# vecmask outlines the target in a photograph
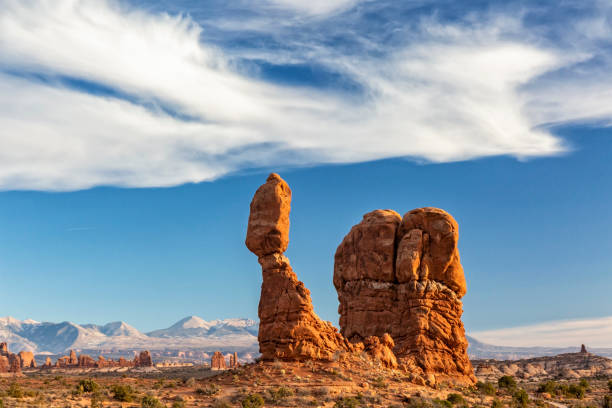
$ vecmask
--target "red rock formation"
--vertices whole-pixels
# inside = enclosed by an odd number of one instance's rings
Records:
[[[6,355],[0,355],[0,373],[8,373],[10,368],[10,366],[8,358]]]
[[[21,373],[21,360],[19,356],[17,354],[9,353],[8,356],[9,368],[9,372],[14,373]]]
[[[393,340],[389,334],[385,333],[382,337],[372,336],[367,337],[364,342],[366,352],[372,357],[380,361],[385,366],[389,368],[396,368],[398,365],[396,357],[393,351],[395,345]]]
[[[134,363],[136,367],[149,367],[153,366],[152,358],[150,352],[147,350],[140,352],[140,354],[136,357],[135,358]]]
[[[216,351],[213,355],[211,359],[211,369],[214,370],[223,370],[227,369],[225,359],[223,355],[220,351]]]
[[[7,343],[2,342],[4,343],[0,343],[0,373],[14,373],[16,374],[21,373],[21,360],[18,354],[14,354],[9,352]]]
[[[92,368],[97,366],[97,362],[91,357],[90,356],[81,354],[78,358],[78,367],[81,368]]]
[[[22,351],[18,353],[20,360],[21,364],[21,368],[36,368],[37,366],[32,352]]]
[[[52,361],[50,357],[47,357],[43,366],[41,367],[46,368],[51,368],[53,366]]]
[[[68,365],[77,366],[78,364],[78,359],[75,351],[74,350],[70,350]]]
[[[589,353],[588,352],[585,345],[583,344],[582,343],[580,353],[587,354],[585,353]]]
[[[230,355],[229,360],[229,368],[235,368],[239,367],[240,363],[239,365],[237,354],[235,351],[234,353]]]
[[[282,359],[286,360],[317,359],[331,360],[335,351],[351,349],[351,345],[341,336],[331,323],[322,321],[314,312],[309,291],[297,278],[284,254],[289,242],[289,218],[291,199],[291,190],[285,181],[273,173],[268,178],[266,183],[258,188],[251,203],[246,242],[247,247],[256,255],[262,268],[263,280],[258,313],[260,320],[259,332],[258,336],[260,351],[264,360]]]
[[[467,354],[467,343],[461,318],[462,308],[461,297],[466,293],[466,286],[457,248],[458,228],[456,221],[442,209],[422,208],[408,212],[402,219],[395,211],[379,210],[366,214],[361,223],[353,227],[338,248],[335,257],[334,284],[338,292],[341,331],[349,340],[356,342],[389,333],[395,343],[394,351],[403,367],[431,383],[446,380],[462,383],[473,383],[475,379]]]

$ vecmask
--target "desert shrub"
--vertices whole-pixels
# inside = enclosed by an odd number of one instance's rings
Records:
[[[570,384],[565,393],[568,397],[580,399],[584,398],[584,397],[586,393],[586,389],[582,386],[579,384]]]
[[[177,400],[176,402],[175,400],[171,406],[171,408],[185,408],[186,406],[185,402],[184,402],[181,400]]]
[[[527,393],[524,389],[518,389],[513,395],[512,397],[513,401],[517,406],[522,407],[527,407],[529,403],[529,397]]]
[[[548,393],[552,395],[556,394],[558,389],[558,384],[554,381],[545,381],[547,382],[540,383],[537,389],[538,394],[539,393]]]
[[[505,375],[507,376],[503,376],[498,379],[498,387],[500,388],[504,388],[510,390],[514,389],[517,385],[516,381],[513,376]]]
[[[602,402],[602,408],[612,408],[612,397],[608,395],[605,395]],[[611,382],[607,383],[610,384],[610,383]]]
[[[612,391],[612,379],[610,379],[607,383],[608,388],[611,393]]]
[[[359,405],[359,401],[354,397],[343,397],[339,399],[338,399],[334,405],[333,408],[357,408]]]
[[[132,402],[134,398],[134,392],[132,388],[128,385],[117,384],[111,387],[111,392],[113,395],[113,399],[124,402]]]
[[[317,396],[321,398],[328,398],[330,394],[330,389],[327,387],[320,387],[316,389],[315,389],[312,391],[313,395]]]
[[[281,387],[274,389],[268,389],[269,399],[272,403],[277,404],[282,401],[289,397],[293,396],[293,391],[289,388],[282,386]]]
[[[476,384],[476,388],[481,394],[490,395],[495,395],[496,391],[495,386],[491,383],[478,381]]]
[[[204,388],[199,388],[195,390],[195,392],[202,395],[213,396],[217,394],[221,391],[221,387],[216,384],[210,384],[208,387]]]
[[[7,394],[10,397],[14,398],[19,399],[24,397],[24,392],[22,388],[16,383],[12,383],[9,387]]]
[[[165,404],[164,406],[158,399],[153,396],[147,395],[142,398],[141,403],[141,407],[144,408],[165,408]]]
[[[500,400],[496,399],[494,399],[492,403],[491,408],[503,408],[504,405],[503,404]]]
[[[587,390],[590,388],[589,382],[585,379],[581,379],[579,382],[579,386],[583,387],[586,391]]]
[[[228,402],[224,400],[215,400],[212,405],[212,408],[232,408],[232,407],[229,402]]]
[[[462,395],[457,393],[452,393],[448,395],[446,400],[452,404],[453,405],[460,404],[464,402],[464,399]]]
[[[249,394],[241,403],[242,408],[260,408],[264,406],[264,400],[262,396],[258,394]]]
[[[0,398],[0,408],[4,408],[5,407],[4,400],[1,400]]]
[[[436,398],[431,401],[431,404],[427,405],[423,405],[427,407],[444,408],[452,408],[453,405],[454,404],[447,400],[441,400]]]
[[[98,391],[94,391],[91,397],[90,404],[90,408],[103,408],[102,401],[102,396],[100,392]]]
[[[185,386],[190,387],[194,387],[196,385],[196,381],[195,378],[191,377],[189,378],[184,380],[183,382]]]
[[[97,392],[100,388],[100,387],[96,382],[91,379],[84,379],[79,381],[79,382],[76,386],[76,392],[80,394],[82,393],[86,393]]]
[[[387,384],[384,377],[380,376],[379,375],[372,383],[372,384],[374,387],[382,389],[387,388]]]

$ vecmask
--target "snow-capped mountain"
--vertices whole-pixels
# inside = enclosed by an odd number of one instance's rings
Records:
[[[195,337],[208,337],[213,336],[218,337],[232,335],[249,335],[257,336],[258,328],[258,323],[252,320],[239,318],[233,319],[206,321],[196,316],[190,316],[183,319],[166,329],[157,330],[147,333],[148,336],[165,338],[186,337],[190,338]]]
[[[114,322],[103,325],[88,324],[39,322],[30,319],[21,321],[10,317],[0,318],[0,341],[7,341],[11,350],[17,351],[26,350],[39,354],[50,353],[54,354],[63,353],[70,349],[85,350],[107,350],[146,349],[153,350],[176,349],[188,350],[192,349],[252,352],[257,352],[257,334],[258,326],[255,321],[247,319],[233,319],[206,321],[196,316],[190,316],[165,329],[158,330],[145,334],[124,322]]]

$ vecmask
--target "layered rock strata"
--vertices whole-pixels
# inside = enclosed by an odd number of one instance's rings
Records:
[[[352,228],[335,253],[334,284],[338,292],[341,333],[352,342],[364,341],[371,336],[381,337],[388,332],[394,342],[394,352],[403,367],[429,383],[450,381],[469,384],[475,381],[473,370],[467,355],[467,342],[463,325],[461,321],[462,309],[461,297],[466,293],[466,285],[457,247],[458,226],[455,220],[443,210],[428,207],[410,211],[402,217],[393,210],[377,210],[364,215],[363,220]]]
[[[211,358],[211,369],[214,370],[224,370],[227,368],[225,358],[221,352],[220,351],[216,351]]]

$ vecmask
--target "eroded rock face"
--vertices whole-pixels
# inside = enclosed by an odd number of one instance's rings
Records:
[[[258,312],[260,321],[258,340],[263,360],[292,360],[315,359],[332,360],[334,352],[348,350],[353,348],[331,323],[323,321],[314,313],[309,290],[297,278],[284,254],[289,242],[289,217],[291,201],[291,191],[287,183],[276,174],[271,174],[264,185],[258,188],[252,200],[246,240],[247,248],[257,255],[262,268],[263,280]]]
[[[21,367],[22,368],[36,368],[37,366],[32,352],[22,351],[18,353],[20,359]]]
[[[135,357],[134,361],[134,365],[137,367],[152,367],[153,365],[152,357],[149,351],[145,350],[140,352],[138,356]]]
[[[224,370],[227,368],[226,365],[225,357],[223,355],[220,351],[216,351],[211,358],[211,369],[214,370]]]
[[[462,308],[461,297],[466,293],[466,285],[457,247],[458,229],[456,221],[445,211],[429,207],[410,211],[401,218],[396,212],[389,210],[376,210],[365,215],[362,222],[353,227],[338,248],[335,257],[334,284],[338,292],[341,333],[352,342],[364,341],[371,336],[381,337],[387,332],[395,342],[394,351],[403,367],[431,383],[444,380],[466,383],[474,382],[473,370],[467,355],[467,342],[461,318]]]

